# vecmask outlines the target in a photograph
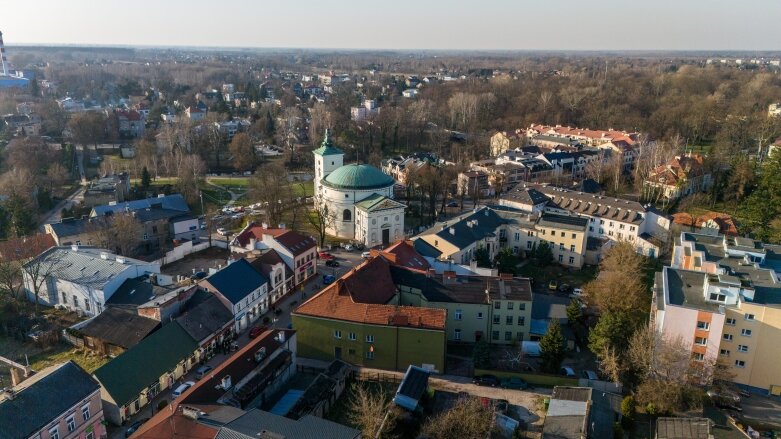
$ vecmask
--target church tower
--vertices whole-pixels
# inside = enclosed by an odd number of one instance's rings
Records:
[[[326,129],[324,138],[320,147],[313,151],[315,168],[314,185],[314,195],[318,198],[322,198],[322,180],[335,170],[343,166],[344,152],[334,146],[330,136],[330,130]]]

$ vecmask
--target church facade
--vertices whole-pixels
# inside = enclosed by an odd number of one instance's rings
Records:
[[[404,237],[404,217],[405,205],[393,200],[395,180],[377,168],[367,164],[344,164],[344,153],[333,144],[328,129],[320,147],[313,151],[315,167],[314,189],[316,209],[328,215],[327,231],[329,235],[360,242],[369,247],[378,246],[387,246],[391,243]]]

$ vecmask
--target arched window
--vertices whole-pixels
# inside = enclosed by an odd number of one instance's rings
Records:
[[[343,221],[348,222],[346,221],[350,221],[353,219],[351,218],[352,214],[351,211],[349,209],[345,209],[343,212]]]

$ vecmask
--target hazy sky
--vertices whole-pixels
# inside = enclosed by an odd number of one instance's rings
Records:
[[[6,0],[0,8],[0,28],[7,44],[30,43],[133,45],[402,49],[456,49],[625,50],[682,49],[781,50],[781,0],[514,0],[397,0],[385,1],[363,0],[220,0]]]

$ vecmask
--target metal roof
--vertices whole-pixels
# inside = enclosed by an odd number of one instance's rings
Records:
[[[366,164],[349,164],[336,169],[323,179],[322,183],[327,186],[336,189],[378,189],[393,186],[395,183],[394,179],[373,166]]]

